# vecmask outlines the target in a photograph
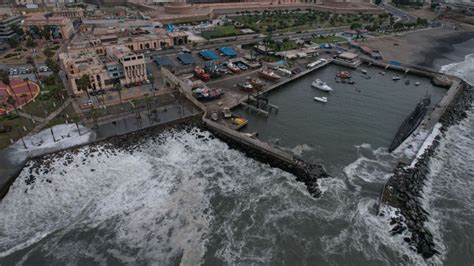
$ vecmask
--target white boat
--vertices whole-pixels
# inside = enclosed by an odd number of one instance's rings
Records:
[[[400,80],[400,78],[397,74],[397,76],[392,77],[392,80],[397,81],[395,80]]]
[[[320,79],[316,79],[316,80],[312,82],[312,87],[314,87],[323,91],[327,91],[328,92],[334,90],[329,86],[328,86],[326,82],[321,81]]]
[[[360,71],[364,74],[367,74],[367,70],[363,69]]]
[[[325,103],[327,103],[328,100],[327,97],[323,97],[325,96],[321,97],[314,97],[314,100],[317,101]]]
[[[415,85],[415,86],[419,86],[420,84],[420,82],[416,82]]]

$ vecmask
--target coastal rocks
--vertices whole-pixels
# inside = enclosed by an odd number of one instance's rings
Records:
[[[441,137],[438,135],[420,157],[416,159],[416,163],[412,166],[401,163],[397,166],[394,172],[385,185],[382,193],[381,202],[386,206],[397,209],[398,213],[392,217],[389,223],[392,227],[390,231],[391,235],[404,235],[403,240],[411,246],[414,251],[420,254],[426,259],[430,258],[439,253],[436,246],[432,233],[425,225],[429,218],[429,213],[424,209],[421,201],[423,191],[427,177],[430,172],[430,160],[432,156],[436,154],[436,150],[440,143]],[[452,125],[457,123],[466,116],[466,110],[472,106],[472,91],[468,89],[467,84],[463,84],[464,88],[456,96],[443,115],[440,120],[442,126],[440,130],[442,135]],[[405,235],[407,229],[410,235]],[[379,214],[383,217],[383,211]]]
[[[304,161],[298,160],[297,163],[299,166],[294,169],[293,173],[297,176],[296,180],[305,184],[308,191],[313,197],[318,198],[320,197],[322,193],[317,184],[318,179],[322,178],[326,178],[329,176],[325,170],[322,165],[316,164],[311,164]]]

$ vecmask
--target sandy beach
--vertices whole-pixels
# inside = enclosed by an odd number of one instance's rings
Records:
[[[474,26],[464,24],[456,30],[452,28],[444,27],[426,29],[413,32],[377,37],[367,40],[366,44],[372,48],[380,51],[386,60],[398,60],[405,64],[415,64],[430,67],[433,65],[433,60],[441,54],[450,52],[453,49],[451,45],[464,42],[474,37]]]

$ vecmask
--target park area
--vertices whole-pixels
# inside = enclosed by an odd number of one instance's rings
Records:
[[[291,10],[277,10],[273,11],[267,11],[251,13],[249,12],[245,12],[241,15],[232,17],[233,20],[241,24],[245,27],[261,33],[282,32],[305,30],[319,28],[342,27],[340,26],[363,25],[367,24],[374,25],[379,25],[387,21],[388,21],[389,15],[353,14],[334,14],[312,10],[303,11]]]
[[[226,37],[236,36],[241,34],[240,30],[237,29],[233,26],[217,26],[212,29],[213,30],[205,31],[201,32],[201,36],[207,39],[221,38]]]
[[[7,85],[0,81],[0,114],[2,114],[11,111],[15,106],[18,107],[22,106],[26,104],[39,95],[40,91],[39,86],[35,83],[30,81],[16,80],[11,80],[10,86]]]

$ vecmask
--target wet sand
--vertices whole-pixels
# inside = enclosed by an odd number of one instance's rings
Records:
[[[474,37],[474,26],[464,25],[457,30],[450,28],[444,27],[422,30],[415,32],[379,37],[370,39],[365,43],[372,48],[380,50],[385,60],[398,60],[405,64],[414,64],[423,66],[432,67],[433,60],[443,54],[451,51],[455,48],[451,47],[455,44],[464,42]]]

